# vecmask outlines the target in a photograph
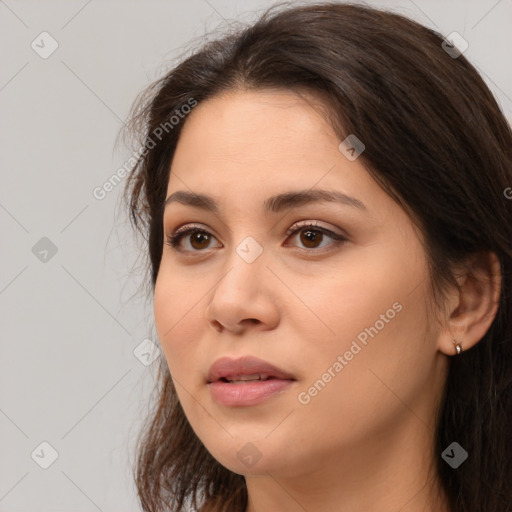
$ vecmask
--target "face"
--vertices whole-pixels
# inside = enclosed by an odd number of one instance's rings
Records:
[[[436,333],[427,316],[428,266],[420,235],[405,212],[373,181],[359,158],[350,159],[339,149],[340,141],[312,101],[287,91],[235,92],[200,103],[187,118],[171,165],[167,196],[179,191],[207,195],[218,204],[218,212],[176,200],[166,205],[164,216],[164,239],[170,238],[178,230],[195,229],[175,240],[176,245],[164,244],[154,297],[154,312],[158,336],[184,411],[194,431],[217,461],[238,474],[255,475],[269,471],[276,475],[306,474],[340,460],[340,453],[369,454],[382,448],[384,441],[404,431],[419,442],[431,420],[442,386],[443,367],[436,344]],[[211,365],[220,357],[237,358],[248,355],[264,360],[294,376],[282,390],[253,405],[227,405],[216,401],[206,380]],[[273,202],[274,208],[265,208],[268,198],[293,192],[315,192],[321,190],[338,193],[338,200]]]

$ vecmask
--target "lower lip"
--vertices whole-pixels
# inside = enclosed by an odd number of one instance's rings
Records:
[[[258,381],[239,383],[232,383],[220,381],[213,382],[208,384],[213,398],[217,403],[227,406],[246,406],[255,405],[261,403],[272,396],[286,390],[294,381],[290,380],[272,379],[264,381]]]

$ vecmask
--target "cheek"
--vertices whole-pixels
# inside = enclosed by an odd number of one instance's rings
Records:
[[[193,347],[189,340],[197,338],[193,330],[199,325],[197,316],[201,306],[200,302],[201,294],[199,290],[196,295],[187,291],[189,287],[178,278],[174,277],[170,279],[167,275],[165,269],[161,269],[155,285],[154,298],[154,315],[156,331],[170,370],[173,375],[181,367],[180,362],[184,361]]]
[[[316,313],[317,318],[308,313],[296,316],[297,323],[302,322],[302,340],[299,353],[303,359],[310,362],[306,381],[302,390],[307,392],[309,385],[319,390],[306,408],[329,409],[356,428],[380,411],[381,417],[394,415],[402,405],[395,392],[406,402],[413,400],[427,381],[435,351],[435,343],[429,342],[429,322],[426,313],[427,284],[428,270],[423,259],[405,258],[399,254],[379,254],[378,259],[369,253],[366,258],[360,252],[357,259],[346,258],[344,272],[339,269],[313,287],[304,282],[296,289],[297,295],[305,297],[308,307]]]
[[[301,314],[304,318],[304,304],[310,309],[310,321],[317,319],[317,328],[323,328],[327,340],[332,340],[337,344],[350,339],[379,319],[379,315],[384,313],[410,289],[409,283],[413,281],[412,270],[409,272],[400,261],[394,261],[387,255],[370,248],[366,251],[357,250],[344,252],[343,258],[328,268],[317,273],[313,270],[308,278],[294,279],[294,293],[304,301],[300,305]]]
[[[326,451],[333,440],[341,446],[364,441],[397,424],[398,419],[410,414],[409,407],[421,418],[429,418],[428,408],[423,409],[422,393],[428,388],[432,354],[418,348],[427,346],[424,338],[425,327],[422,312],[422,300],[413,300],[409,297],[392,294],[381,299],[381,304],[375,303],[367,305],[372,308],[367,313],[359,311],[337,322],[333,316],[330,323],[338,333],[334,341],[329,341],[329,336],[323,336],[323,342],[303,349],[302,359],[308,362],[308,372],[299,391],[305,393],[301,395],[296,417],[308,421],[297,427],[299,431],[324,432],[326,437]],[[381,312],[387,321],[380,319]],[[390,302],[398,296],[398,301]]]

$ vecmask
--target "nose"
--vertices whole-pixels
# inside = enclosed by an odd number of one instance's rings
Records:
[[[228,331],[234,334],[241,334],[252,326],[258,326],[258,329],[265,330],[275,328],[279,320],[279,314],[275,292],[276,286],[275,277],[268,267],[265,259],[261,257],[251,263],[247,263],[235,253],[235,257],[231,259],[229,268],[218,280],[210,296],[210,300],[205,311],[207,322],[218,332]]]

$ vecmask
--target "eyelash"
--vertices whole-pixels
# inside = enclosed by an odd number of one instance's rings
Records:
[[[191,252],[196,253],[204,252],[208,249],[191,251],[178,248],[181,239],[188,235],[196,233],[201,233],[213,236],[207,231],[197,226],[191,225],[188,227],[181,228],[166,237],[166,244],[170,246],[174,251],[185,253]],[[309,228],[313,231],[318,231],[335,240],[335,242],[329,245],[338,246],[347,241],[346,238],[318,225],[319,224],[308,222],[307,223],[290,228],[286,233],[287,238],[288,238],[308,228]],[[303,251],[317,253],[325,252],[325,248],[315,249],[301,248]]]

